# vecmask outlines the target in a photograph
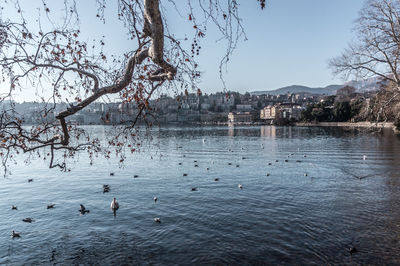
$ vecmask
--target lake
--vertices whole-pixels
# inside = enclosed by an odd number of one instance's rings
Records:
[[[142,151],[129,155],[122,167],[118,168],[118,160],[113,157],[109,160],[99,157],[91,167],[85,155],[70,164],[72,171],[67,173],[50,168],[40,159],[33,160],[29,165],[19,164],[11,167],[12,175],[0,179],[0,264],[18,265],[27,264],[149,264],[158,265],[181,264],[400,264],[400,138],[391,132],[376,134],[339,128],[261,126],[257,127],[222,127],[170,127],[152,131],[152,139]],[[119,201],[120,207],[115,217],[109,207],[113,196]],[[101,137],[109,128],[93,125],[92,130]],[[80,216],[79,204],[83,204],[91,212]],[[12,229],[22,233],[20,238],[11,238]],[[103,194],[103,184],[110,185],[110,192]],[[33,217],[33,223],[23,223],[22,218]],[[350,255],[350,247],[355,247],[358,251]],[[50,203],[56,204],[54,209],[45,208]],[[11,205],[16,205],[19,210],[11,210]],[[153,221],[158,216],[161,223]]]

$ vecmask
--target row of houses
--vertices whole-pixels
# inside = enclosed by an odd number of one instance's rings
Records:
[[[258,112],[254,111],[240,112],[242,111],[234,112],[230,112],[228,115],[228,122],[235,124],[247,124],[255,122],[263,122],[271,124],[274,124],[287,121],[296,121],[300,120],[303,107],[300,105],[292,103],[278,103],[280,104],[270,105],[266,106]]]

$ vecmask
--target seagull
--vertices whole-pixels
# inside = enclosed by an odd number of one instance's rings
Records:
[[[156,203],[158,199],[158,198],[156,196],[153,198]]]
[[[15,232],[13,229],[12,234],[12,238],[16,238],[17,236],[17,238],[21,236],[19,235],[22,233],[19,232]]]
[[[204,144],[206,141],[206,139],[201,140],[203,141]]]
[[[156,217],[155,219],[154,217],[154,221],[157,223],[161,223],[161,222],[160,218]]]
[[[242,189],[243,187],[240,183],[238,186],[239,189]]]
[[[32,218],[25,218],[21,220],[24,222],[30,223],[34,220]]]
[[[111,209],[114,211],[118,210],[119,208],[119,203],[117,202],[115,197],[114,197],[110,205]]]
[[[47,209],[51,209],[54,208],[55,204],[49,204],[48,206],[47,204]]]
[[[85,206],[82,204],[80,204],[80,210],[79,210],[81,214],[89,213],[90,211],[91,210],[86,210]]]
[[[12,205],[11,209],[13,210],[17,210],[17,206],[13,205]]]
[[[366,160],[367,158],[367,156],[365,155],[363,155],[363,160]]]

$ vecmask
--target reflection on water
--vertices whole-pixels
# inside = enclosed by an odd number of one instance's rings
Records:
[[[0,264],[169,264],[400,264],[400,138],[388,131],[383,135],[373,135],[354,130],[335,128],[261,126],[263,127],[240,127],[166,128],[153,132],[154,140],[146,153],[135,153],[125,160],[126,164],[123,168],[115,168],[115,161],[98,158],[92,168],[83,156],[72,168],[72,172],[64,173],[48,169],[39,159],[26,167],[21,165],[13,169],[13,176],[0,180],[0,193],[3,199],[0,203]],[[109,204],[114,196],[121,205],[115,217]],[[21,231],[21,239],[11,239],[11,230]],[[79,204],[84,204],[90,213],[79,215]],[[108,128],[92,127],[99,136],[107,132]],[[33,223],[21,222],[26,217],[35,218]],[[103,184],[109,184],[110,192],[103,193]],[[356,247],[358,252],[350,254],[349,247]],[[56,204],[54,209],[45,208],[50,203]],[[11,210],[11,205],[17,205],[19,210]],[[160,216],[161,224],[153,221]],[[27,178],[33,178],[34,182],[28,183]]]

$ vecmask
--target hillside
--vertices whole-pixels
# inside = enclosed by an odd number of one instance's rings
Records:
[[[357,92],[363,93],[361,92],[375,91],[379,89],[379,84],[378,86],[379,78],[370,78],[370,79],[358,81],[351,81],[346,83],[342,85],[331,85],[324,87],[318,87],[314,88],[300,85],[293,85],[276,89],[275,90],[253,91],[249,94],[255,95],[259,95],[266,94],[275,95],[291,93],[302,93],[319,94],[332,95],[336,94],[337,90],[347,85],[355,87]]]

